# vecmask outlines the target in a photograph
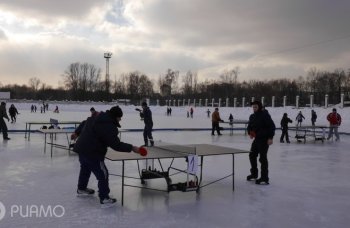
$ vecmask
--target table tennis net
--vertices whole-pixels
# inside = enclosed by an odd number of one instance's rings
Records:
[[[155,141],[154,147],[165,151],[170,152],[181,154],[186,154],[190,155],[192,154],[196,154],[196,147],[192,145],[179,145],[171,143],[168,143],[160,141]]]

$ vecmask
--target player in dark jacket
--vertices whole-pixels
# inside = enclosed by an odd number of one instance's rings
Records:
[[[303,119],[305,119],[305,118],[300,110],[297,116],[296,115],[297,127],[300,126],[301,126]]]
[[[289,139],[288,130],[288,123],[292,123],[293,121],[289,118],[288,117],[287,113],[284,113],[284,114],[281,120],[280,125],[281,123],[282,134],[280,138],[280,142],[283,143],[284,143],[284,137],[286,138],[286,142],[289,143],[290,143]]]
[[[13,105],[15,104],[11,104],[10,109],[9,107],[9,112],[11,119],[11,123],[17,122],[16,121],[16,115],[17,115],[19,114],[17,108]]]
[[[316,118],[317,120],[317,115],[315,111],[313,110],[311,110],[311,118],[312,126],[315,126]]]
[[[150,142],[151,147],[152,146],[154,145],[153,135],[152,137],[153,122],[152,117],[152,113],[146,102],[143,102],[142,105],[142,111],[140,111],[140,116],[143,120],[145,124],[144,130],[143,132],[144,142],[145,142],[144,146],[148,146],[148,138]]]
[[[275,132],[275,125],[268,112],[262,110],[262,105],[260,101],[255,101],[251,103],[254,113],[250,116],[247,130],[249,135],[253,140],[250,151],[249,156],[251,167],[250,171],[251,173],[247,178],[248,181],[252,180],[256,180],[255,184],[269,184],[268,169],[268,165],[267,154],[269,146],[273,143],[273,139]],[[259,160],[261,164],[261,175],[260,179],[257,179],[258,175],[257,160],[258,155],[260,155]]]
[[[2,131],[4,141],[5,140],[10,140],[10,138],[8,136],[8,129],[6,123],[5,124],[4,118],[6,118],[9,122],[9,118],[6,111],[6,104],[5,102],[1,102],[0,109],[0,132]]]
[[[83,128],[74,147],[74,151],[78,153],[81,166],[79,177],[77,194],[80,195],[89,195],[94,194],[94,190],[87,188],[88,183],[91,172],[95,175],[98,181],[99,196],[101,205],[114,205],[117,200],[109,197],[110,188],[109,190],[108,171],[104,163],[105,156],[107,152],[107,147],[110,147],[115,150],[121,152],[129,152],[134,151],[135,153],[139,153],[139,148],[130,144],[121,142],[118,137],[118,127],[120,127],[119,121],[123,115],[122,110],[117,106],[116,106],[105,112],[101,112],[94,116],[88,118],[85,123]]]

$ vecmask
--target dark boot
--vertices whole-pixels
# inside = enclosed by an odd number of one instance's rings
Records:
[[[269,183],[269,178],[260,178],[256,180],[255,184],[262,185],[268,185]]]
[[[251,174],[247,176],[247,181],[256,180],[258,177],[258,170],[252,169],[250,170]]]
[[[252,174],[247,176],[247,181],[256,180],[258,177],[258,175],[254,175]]]
[[[145,140],[145,144],[141,146],[148,147],[148,140]]]

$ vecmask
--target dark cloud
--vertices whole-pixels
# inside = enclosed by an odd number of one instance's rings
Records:
[[[152,1],[153,4],[146,4],[139,18],[154,31],[157,36],[161,36],[164,40],[168,39],[182,46],[187,46],[191,48],[207,48],[246,45],[251,49],[246,52],[252,52],[258,55],[264,55],[268,53],[314,44],[320,41],[350,34],[347,23],[350,19],[350,14],[346,12],[350,7],[350,1],[342,0],[335,4],[326,0],[315,0],[307,1],[301,0],[291,1],[269,0],[262,1],[258,0],[243,1],[231,0],[207,1],[200,0],[186,1]],[[325,45],[313,46],[313,49],[323,49]]]
[[[20,16],[29,16],[35,18],[51,18],[60,17],[77,18],[81,18],[86,15],[95,7],[111,2],[112,0],[97,1],[95,0],[45,0],[41,1],[35,0],[0,0],[0,10],[6,10],[14,12]]]
[[[25,75],[36,76],[51,74],[58,78],[67,65],[75,61],[94,63],[104,69],[103,52],[107,50],[113,52],[110,69],[111,74],[121,74],[135,69],[150,75],[159,75],[169,68],[185,72],[189,70],[199,71],[199,77],[219,75],[223,70],[238,66],[241,72],[240,77],[247,79],[252,78],[297,77],[311,67],[332,71],[336,68],[349,68],[350,48],[348,44],[350,40],[350,30],[348,25],[350,1],[346,0],[331,1],[327,0],[295,0],[291,1],[271,0],[190,0],[106,0],[102,1],[90,0],[63,0],[59,1],[17,0],[0,0],[0,12],[11,12],[16,15],[15,22],[7,22],[6,14],[1,20],[0,39],[11,39],[13,46],[1,45],[0,58],[0,66],[4,72],[20,77]],[[23,37],[31,37],[28,41],[19,44]],[[36,19],[35,23],[23,23],[28,19]],[[56,23],[63,21],[56,30]],[[15,66],[21,64],[21,69]],[[18,46],[22,47],[16,52]]]

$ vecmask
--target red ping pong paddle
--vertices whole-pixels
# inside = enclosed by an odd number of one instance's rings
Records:
[[[249,134],[251,138],[255,138],[256,136],[256,132],[254,131],[250,131]]]
[[[146,156],[148,152],[146,148],[142,147],[140,147],[139,150],[139,154],[142,156]]]

